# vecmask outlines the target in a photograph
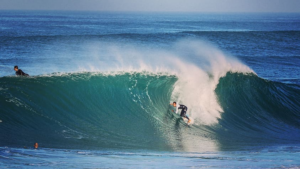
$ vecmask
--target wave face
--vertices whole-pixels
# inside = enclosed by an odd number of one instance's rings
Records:
[[[240,73],[227,73],[226,77],[221,78],[216,90],[220,103],[225,113],[222,114],[222,118],[219,121],[218,135],[226,137],[226,142],[223,138],[224,143],[233,145],[242,140],[245,144],[250,142],[258,145],[264,142],[268,144],[279,142],[297,143],[300,139],[300,102],[298,98],[300,97],[300,89],[298,85],[289,85],[277,82],[268,81],[252,74],[245,75]],[[234,140],[238,142],[233,142]]]
[[[81,74],[72,74],[60,76],[25,78],[19,78],[9,77],[1,78],[1,119],[3,120],[1,130],[1,144],[26,145],[27,142],[38,141],[50,147],[73,147],[80,144],[82,148],[87,147],[112,148],[117,147],[129,148],[166,147],[166,142],[159,131],[161,129],[160,125],[164,125],[162,118],[167,111],[166,105],[170,99],[173,86],[176,80],[175,76],[169,76],[134,74],[110,75],[85,73]]]
[[[27,146],[38,141],[43,147],[93,149],[143,149],[164,150],[199,151],[221,149],[234,145],[236,147],[247,143],[260,144],[264,142],[284,142],[295,143],[300,140],[300,101],[300,87],[265,80],[252,73],[247,74],[239,73],[228,73],[220,79],[215,91],[219,103],[223,111],[219,118],[217,123],[205,124],[202,119],[192,115],[197,111],[189,112],[191,116],[195,118],[195,122],[192,126],[188,127],[176,116],[169,110],[169,102],[176,97],[180,97],[176,91],[180,80],[176,75],[156,74],[147,72],[125,73],[118,73],[113,74],[93,73],[76,73],[60,75],[39,76],[28,78],[6,77],[0,78],[0,104],[1,108],[0,117],[2,121],[0,131],[0,146]]]

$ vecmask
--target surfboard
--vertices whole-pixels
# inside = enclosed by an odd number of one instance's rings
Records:
[[[189,123],[188,124],[188,119],[181,117],[186,124],[189,125],[193,124],[194,123],[194,119],[190,117],[188,118],[192,121]]]
[[[176,117],[181,118],[185,124],[190,125],[194,123],[194,119],[190,117],[188,118],[192,121],[189,123],[188,124],[188,119],[182,117],[178,114],[177,113],[173,113]]]
[[[3,120],[0,120],[0,124],[2,121]]]

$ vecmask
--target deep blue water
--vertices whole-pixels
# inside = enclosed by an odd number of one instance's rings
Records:
[[[185,13],[121,13],[38,11],[0,11],[0,165],[6,167],[44,167],[55,168],[59,167],[94,168],[162,168],[200,167],[229,168],[260,168],[299,167],[300,148],[300,14],[278,14],[274,13],[250,14],[233,13],[229,14]],[[195,122],[188,126],[170,110],[169,103],[175,101],[189,106],[188,114]],[[31,77],[15,77],[13,68],[16,64]],[[40,146],[37,150],[31,148],[34,142],[38,142]]]

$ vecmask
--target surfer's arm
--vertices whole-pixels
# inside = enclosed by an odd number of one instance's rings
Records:
[[[177,104],[174,112],[175,113],[177,114],[179,108]]]
[[[177,107],[175,107],[171,104],[169,105],[172,112],[177,113]]]

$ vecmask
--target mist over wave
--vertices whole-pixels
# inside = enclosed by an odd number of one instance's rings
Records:
[[[99,72],[113,74],[123,72],[140,72],[163,73],[171,75],[176,75],[178,78],[172,94],[172,99],[189,107],[189,114],[196,119],[197,122],[203,124],[215,124],[223,111],[219,104],[214,91],[219,81],[220,77],[223,77],[228,72],[254,73],[250,68],[242,63],[237,59],[223,52],[208,42],[192,39],[185,39],[174,43],[174,44],[166,48],[156,47],[149,47],[136,44],[127,44],[100,42],[91,42],[86,45],[86,49],[80,54],[87,57],[83,59],[72,59],[68,64],[72,65],[72,68],[67,67],[69,72]],[[65,72],[65,69],[58,68],[58,71]]]

